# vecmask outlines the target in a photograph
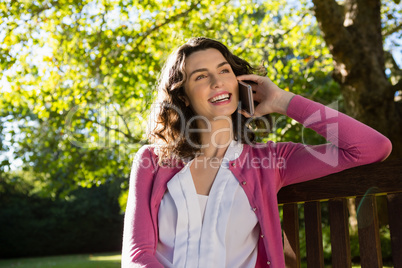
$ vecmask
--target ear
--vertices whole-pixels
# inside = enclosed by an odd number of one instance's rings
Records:
[[[183,95],[185,96],[180,96],[180,99],[185,102],[186,107],[188,107],[190,104],[190,102],[187,96]]]

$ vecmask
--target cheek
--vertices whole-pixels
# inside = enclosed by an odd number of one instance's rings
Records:
[[[226,78],[226,82],[229,84],[233,85],[237,85],[238,83],[236,76],[233,74],[227,77]]]
[[[193,87],[191,92],[193,100],[194,99],[196,99],[200,97],[204,96],[208,94],[207,86],[206,85],[202,83],[198,83],[197,85]]]
[[[189,101],[191,106],[194,107],[198,106],[198,103],[199,105],[201,99],[205,98],[205,94],[206,94],[205,90],[203,90],[199,87],[193,87],[190,91],[186,91],[187,98]]]
[[[231,80],[230,85],[232,89],[234,92],[234,93],[238,94],[238,83],[237,79],[233,79],[235,80]]]

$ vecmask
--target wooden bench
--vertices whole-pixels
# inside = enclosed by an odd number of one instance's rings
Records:
[[[358,209],[358,230],[361,267],[382,267],[382,260],[376,200],[376,195],[386,195],[387,201],[389,224],[391,239],[393,266],[397,268],[402,266],[402,159],[396,159],[354,168],[314,180],[285,187],[278,193],[278,202],[283,205],[283,220],[284,248],[286,267],[300,267],[300,253],[298,204],[303,203],[304,207],[306,242],[307,264],[308,268],[324,267],[324,261],[322,237],[320,202],[328,201],[332,260],[332,267],[337,268],[351,267],[351,254],[349,238],[349,224],[347,202],[347,198],[354,198]]]

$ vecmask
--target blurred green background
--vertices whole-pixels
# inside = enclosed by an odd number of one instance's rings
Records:
[[[329,38],[331,33],[317,21],[317,15],[325,11],[326,6],[317,6],[317,1],[301,0],[259,1],[255,0],[205,1],[60,0],[13,1],[0,0],[0,258],[10,258],[96,252],[119,252],[121,248],[121,236],[131,163],[138,148],[147,143],[144,133],[151,105],[156,95],[156,81],[164,62],[172,50],[194,36],[204,36],[216,39],[227,45],[233,53],[247,60],[255,67],[264,66],[270,78],[282,88],[304,96],[347,113],[377,129],[392,139],[396,156],[401,156],[402,148],[393,137],[400,129],[391,130],[366,120],[379,112],[368,109],[357,113],[350,107],[360,105],[361,94],[357,99],[352,94],[366,90],[349,85],[346,78],[357,68],[340,62],[339,49],[356,52],[356,48],[345,46],[335,49]],[[399,0],[370,1],[379,5],[367,7],[358,1],[339,1],[329,0],[327,5],[339,7],[345,21],[354,2],[362,10],[369,9],[380,17],[381,26],[375,34],[381,37],[379,57],[383,60],[379,77],[385,81],[375,97],[365,99],[365,103],[372,104],[384,109],[390,105],[399,107],[401,92],[401,62],[402,8]],[[274,115],[274,130],[267,136],[260,136],[258,140],[291,141],[313,144],[324,142],[321,138],[285,116]],[[370,43],[364,38],[365,26],[356,19],[350,39]],[[345,82],[339,76],[341,63],[346,66]],[[361,49],[363,59],[372,53]],[[386,249],[385,258],[390,257],[390,250]],[[387,227],[386,218],[381,225]]]

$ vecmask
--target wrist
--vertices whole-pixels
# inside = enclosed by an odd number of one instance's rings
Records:
[[[291,100],[295,95],[294,93],[282,90],[281,89],[280,94],[277,95],[275,103],[275,112],[286,115],[287,109]]]

